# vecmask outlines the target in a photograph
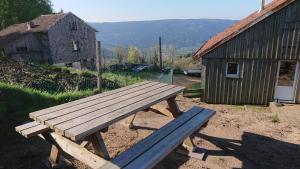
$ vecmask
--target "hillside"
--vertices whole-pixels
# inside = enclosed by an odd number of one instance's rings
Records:
[[[163,39],[163,44],[169,44],[176,45],[177,49],[184,48],[198,48],[200,44],[204,42],[219,32],[223,31],[223,30],[231,25],[237,21],[231,20],[205,19],[185,19],[179,20],[173,19],[175,20],[167,20],[145,21],[124,22],[108,23],[89,23],[100,32],[97,35],[97,39],[102,41],[103,45],[108,48],[112,48],[117,45],[124,46],[128,46],[133,45],[137,46],[141,48],[148,48],[156,44],[160,35]]]

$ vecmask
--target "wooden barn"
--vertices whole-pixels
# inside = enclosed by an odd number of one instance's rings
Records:
[[[235,104],[256,104],[265,105],[275,100],[292,103],[300,103],[300,77],[299,73],[300,51],[300,0],[274,0],[266,6],[262,0],[262,5],[260,10],[252,14],[231,27],[215,36],[209,40],[195,53],[194,58],[199,60],[202,59],[202,75],[203,101],[210,103]]]

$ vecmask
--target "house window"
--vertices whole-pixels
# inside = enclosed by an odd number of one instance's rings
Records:
[[[16,47],[16,51],[22,53],[23,52],[27,52],[28,50],[29,49],[25,46],[21,47]]]
[[[79,46],[79,42],[77,41],[72,41],[72,48],[73,52],[79,52],[80,50]]]
[[[78,22],[74,22],[70,23],[70,30],[78,30],[77,23]]]
[[[227,63],[226,68],[226,77],[233,78],[239,78],[239,64],[237,63]]]

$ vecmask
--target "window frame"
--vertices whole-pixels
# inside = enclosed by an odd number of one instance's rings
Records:
[[[239,78],[240,76],[240,64],[236,62],[227,62],[226,65],[226,77],[229,78]],[[228,68],[229,64],[236,64],[237,66],[237,70],[236,74],[229,74],[228,72]]]
[[[25,53],[29,51],[27,46],[19,46],[17,47],[16,48],[16,52],[19,53]]]
[[[72,43],[72,52],[80,52],[80,45],[79,41],[72,40],[74,41],[70,42]],[[77,48],[75,51],[75,46],[74,46],[75,44]]]

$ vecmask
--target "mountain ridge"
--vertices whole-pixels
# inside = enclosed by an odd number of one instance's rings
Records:
[[[158,44],[158,37],[161,36],[163,41],[163,45],[174,45],[178,49],[186,48],[195,50],[197,48],[211,37],[237,22],[237,20],[215,19],[166,19],[162,20],[156,20],[136,21],[114,22],[106,22],[100,23],[90,22],[89,24],[100,32],[97,33],[97,40],[102,41],[103,46],[111,49],[117,46],[129,47],[130,46],[136,46],[140,48],[149,48],[157,44]]]

